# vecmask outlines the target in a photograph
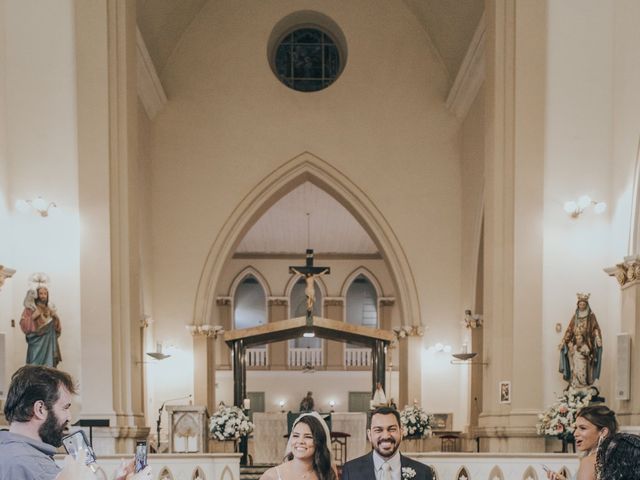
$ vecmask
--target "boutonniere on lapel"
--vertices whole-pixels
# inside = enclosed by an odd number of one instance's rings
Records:
[[[413,468],[409,467],[403,467],[401,470],[401,474],[402,480],[408,480],[413,478],[416,476],[416,472]]]

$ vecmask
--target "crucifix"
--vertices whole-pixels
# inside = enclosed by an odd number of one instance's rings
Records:
[[[289,266],[289,272],[301,275],[304,275],[306,284],[305,291],[306,298],[307,316],[308,320],[312,318],[313,305],[315,301],[315,294],[314,281],[315,277],[330,273],[330,267],[322,267],[314,266],[314,256],[313,249],[306,249],[306,266]]]

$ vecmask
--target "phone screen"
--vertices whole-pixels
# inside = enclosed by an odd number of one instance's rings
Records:
[[[83,430],[79,430],[62,438],[63,445],[68,454],[75,458],[77,458],[80,451],[83,450],[86,452],[85,463],[89,465],[96,462],[96,458],[95,453],[89,443]]]
[[[136,441],[135,462],[135,473],[139,472],[147,466],[147,445],[146,441]]]

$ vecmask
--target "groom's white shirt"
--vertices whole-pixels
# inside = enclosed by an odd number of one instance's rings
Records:
[[[376,480],[382,480],[383,476],[383,472],[382,467],[386,460],[390,464],[391,468],[391,472],[392,480],[401,480],[401,459],[400,452],[401,451],[397,450],[393,457],[387,460],[382,457],[374,450],[373,453],[373,461],[375,470]]]

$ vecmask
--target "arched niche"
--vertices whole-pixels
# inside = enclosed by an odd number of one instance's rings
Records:
[[[455,480],[471,480],[471,478],[465,466],[461,466],[457,473],[455,477],[454,476]]]
[[[225,467],[222,472],[220,478],[220,480],[236,480],[233,475],[233,473],[229,467],[230,466],[225,466]]]
[[[158,478],[160,480],[174,480],[174,478],[169,468],[167,467],[163,467],[160,471]]]
[[[345,175],[327,162],[308,152],[305,152],[283,164],[251,189],[236,207],[221,228],[210,249],[198,284],[193,315],[193,324],[200,324],[210,322],[215,302],[215,289],[225,264],[235,250],[243,236],[268,208],[287,193],[306,181],[310,182],[329,193],[351,213],[367,232],[381,253],[391,274],[398,301],[402,323],[420,325],[422,319],[415,282],[411,268],[398,239],[383,215],[363,191]]]
[[[207,480],[205,475],[203,471],[200,467],[196,467],[193,472],[191,478],[193,480]]]

